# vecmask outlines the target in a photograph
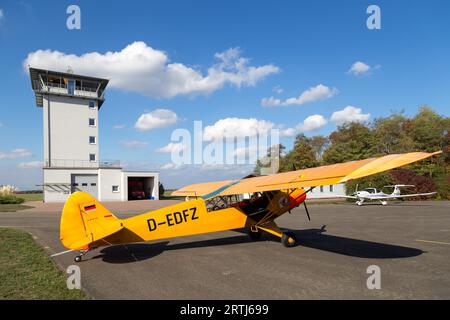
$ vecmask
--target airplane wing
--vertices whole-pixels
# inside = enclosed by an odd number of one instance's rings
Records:
[[[354,199],[359,199],[359,198],[355,196],[339,195],[335,195],[333,196],[339,198]]]
[[[239,180],[227,180],[225,181],[211,182],[194,184],[186,186],[171,193],[172,196],[203,196],[227,186]]]
[[[442,153],[442,151],[432,153],[420,152],[416,152],[401,154],[395,154],[337,164],[305,169],[265,176],[251,178],[240,180],[231,180],[191,185],[175,191],[171,195],[182,196],[201,196],[207,199],[212,197],[230,195],[259,192],[307,187],[313,187],[341,183],[393,169],[399,167],[428,158],[434,155]]]
[[[390,195],[389,197],[393,199],[400,198],[412,197],[427,196],[433,195],[437,193],[438,192],[432,192],[428,193],[424,193],[414,194],[409,194],[394,196]]]

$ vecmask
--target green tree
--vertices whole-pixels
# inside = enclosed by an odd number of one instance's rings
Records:
[[[338,127],[336,131],[332,132],[329,137],[330,145],[323,154],[323,162],[326,164],[331,164],[363,159],[368,158],[376,154],[374,147],[374,137],[368,127],[363,124],[353,122],[351,123],[346,123]]]
[[[256,165],[253,171],[254,174],[259,175],[263,174],[264,169],[269,169],[271,164],[272,164],[271,161],[275,161],[279,163],[280,163],[281,159],[284,155],[284,154],[286,147],[282,144],[278,144],[272,146],[268,148],[266,156],[256,161]]]
[[[281,158],[279,171],[284,172],[293,170],[294,165],[296,169],[300,169],[314,167],[320,165],[316,158],[315,151],[311,143],[311,139],[306,137],[304,134],[300,134],[296,137],[293,149],[284,157]]]
[[[159,196],[162,197],[164,196],[165,190],[165,189],[162,183],[160,181],[159,183]]]
[[[409,133],[412,139],[414,140],[416,148],[421,151],[425,151],[432,152],[438,150],[443,150],[448,142],[447,134],[450,129],[450,124],[449,119],[436,113],[429,106],[422,106],[419,111],[411,120],[409,128]]]
[[[374,121],[372,131],[374,136],[373,139],[374,144],[373,148],[377,154],[385,154],[402,153],[415,151],[415,144],[413,138],[408,133],[408,129],[410,126],[410,120],[400,113],[397,113],[385,118],[379,118]]]
[[[315,155],[315,158],[320,164],[322,161],[323,154],[328,147],[329,147],[330,141],[326,136],[317,135],[310,138],[310,144],[313,150]]]

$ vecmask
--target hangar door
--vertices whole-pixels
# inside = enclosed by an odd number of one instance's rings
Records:
[[[96,198],[98,197],[98,175],[72,174],[71,178],[72,182],[71,181],[72,187],[72,193],[78,191],[86,192]]]

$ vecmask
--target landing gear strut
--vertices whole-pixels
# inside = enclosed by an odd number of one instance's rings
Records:
[[[77,255],[74,259],[75,262],[80,262],[82,261],[82,257],[87,254],[87,253],[89,250],[89,249],[87,250],[81,250],[79,251],[79,255]]]

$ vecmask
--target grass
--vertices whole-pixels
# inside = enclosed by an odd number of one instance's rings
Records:
[[[18,204],[0,204],[0,212],[16,212],[16,211],[28,209],[32,208],[34,207],[26,205]]]
[[[43,194],[41,193],[32,193],[28,194],[14,194],[15,196],[23,199],[26,201],[43,201]]]
[[[49,257],[47,253],[39,246],[35,243],[30,234],[20,230],[5,228],[0,228],[0,299],[40,300],[45,299],[59,300],[66,299],[89,299],[89,297],[80,290],[68,290],[66,284],[66,276]]]

